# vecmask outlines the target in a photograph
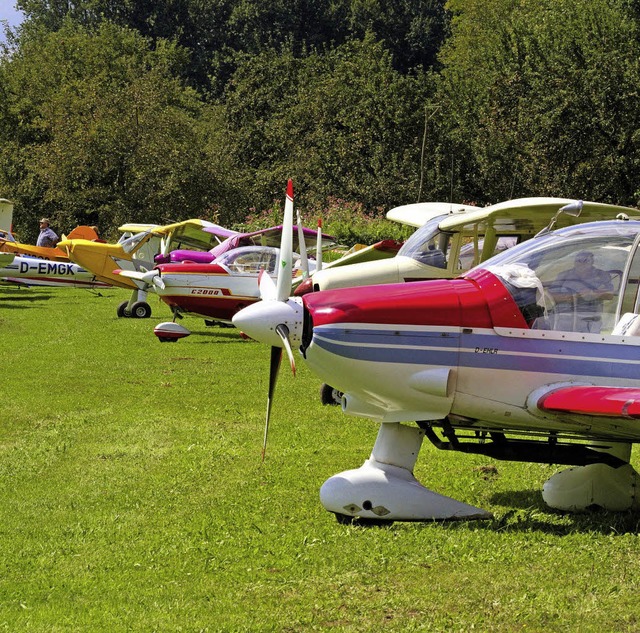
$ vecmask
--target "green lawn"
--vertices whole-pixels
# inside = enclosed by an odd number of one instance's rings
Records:
[[[81,290],[0,288],[2,416],[0,420],[0,630],[13,631],[540,631],[640,631],[640,549],[637,536],[640,513],[567,515],[547,511],[540,498],[541,485],[555,470],[554,466],[498,462],[479,456],[443,453],[425,443],[415,472],[419,479],[436,491],[494,512],[494,521],[449,523],[400,523],[375,528],[341,525],[320,506],[318,491],[324,480],[339,471],[359,466],[368,456],[378,431],[375,422],[342,416],[338,408],[319,405],[319,382],[300,361],[296,379],[283,366],[274,403],[266,462],[260,459],[268,377],[269,348],[240,339],[234,329],[209,328],[197,317],[182,320],[195,334],[175,344],[160,344],[151,333],[155,323],[170,319],[169,309],[152,296],[153,317],[147,320],[117,319],[115,309],[129,293],[113,289],[96,294]]]

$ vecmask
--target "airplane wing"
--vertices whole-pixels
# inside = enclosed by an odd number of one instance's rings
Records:
[[[453,215],[464,214],[478,211],[477,207],[469,205],[449,203],[432,202],[430,203],[418,203],[405,205],[394,208],[388,211],[386,215],[387,219],[411,226],[416,227],[421,227],[430,220],[438,216],[445,215]]]
[[[444,219],[439,225],[442,231],[454,230],[462,224],[474,224],[482,221],[495,223],[499,219],[503,219],[503,224],[507,224],[511,221],[526,219],[534,222],[539,229],[545,228],[555,213],[563,206],[575,202],[575,199],[548,197],[533,197],[510,200],[486,207],[476,208],[460,217],[453,215]],[[623,213],[629,216],[635,216],[639,213],[637,209],[602,203],[584,201],[580,215],[579,221],[565,214],[558,219],[558,226],[580,222],[614,219],[618,213]],[[499,229],[498,223],[495,229]]]
[[[393,240],[384,240],[374,244],[350,251],[338,259],[324,264],[323,268],[332,268],[357,263],[368,262],[386,258],[394,257],[398,252],[403,243]]]
[[[148,231],[153,231],[154,233],[163,234],[171,233],[178,228],[190,225],[199,227],[205,230],[219,226],[202,219],[190,219],[184,221],[163,225],[144,223],[127,223],[118,227],[118,231],[125,232],[138,233]],[[235,232],[219,227],[220,230],[227,231],[231,234],[235,234]]]
[[[139,233],[152,230],[160,226],[156,224],[134,223],[127,223],[117,228],[121,232]]]
[[[282,224],[253,232],[238,234],[240,239],[238,245],[250,245],[280,247],[282,231]],[[305,239],[305,243],[308,249],[316,248],[317,230],[305,227],[303,227],[303,232]],[[337,244],[334,237],[322,233],[322,246],[323,250],[334,248]],[[293,231],[293,249],[299,252],[298,237],[297,231]]]
[[[38,246],[0,239],[0,251],[5,252],[13,253],[17,255],[27,255],[54,261],[64,261],[68,263],[69,259],[64,251],[57,247],[38,247]]]
[[[537,403],[538,408],[545,412],[580,414],[589,416],[640,419],[640,389],[634,388],[604,387],[600,386],[569,386],[553,390],[541,396]]]
[[[215,235],[223,240],[228,238],[239,234],[239,232],[234,230],[228,229],[216,224],[212,224],[211,226],[206,226],[203,230],[214,235]]]

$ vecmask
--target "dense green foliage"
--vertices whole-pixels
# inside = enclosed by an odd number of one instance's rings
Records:
[[[408,0],[400,3],[389,0],[157,0],[17,0],[27,18],[0,55],[0,195],[15,200],[17,229],[24,239],[35,237],[37,215],[48,214],[61,233],[80,223],[99,224],[106,234],[124,220],[164,221],[202,216],[230,225],[243,223],[247,215],[270,209],[282,195],[287,177],[295,178],[297,206],[313,214],[343,200],[347,210],[361,204],[372,217],[380,217],[390,207],[420,200],[495,202],[512,197],[554,195],[636,205],[638,196],[640,110],[636,93],[640,78],[639,6],[630,0]]]

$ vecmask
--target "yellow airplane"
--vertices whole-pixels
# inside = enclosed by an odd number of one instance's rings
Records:
[[[148,224],[126,224],[118,228],[123,234],[117,243],[107,243],[85,239],[63,238],[56,246],[72,261],[92,272],[97,279],[114,286],[133,289],[131,299],[120,304],[117,310],[118,317],[148,318],[151,314],[151,308],[146,301],[148,291],[153,289],[153,284],[119,275],[113,271],[120,270],[145,272],[154,268],[156,255],[167,255],[171,250],[186,249],[206,251],[212,248],[228,236],[229,231],[213,223],[198,219],[192,219],[163,226]],[[205,227],[215,232],[204,231]]]

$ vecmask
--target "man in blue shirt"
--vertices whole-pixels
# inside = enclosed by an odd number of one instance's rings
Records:
[[[42,218],[40,221],[40,233],[36,245],[38,246],[54,248],[57,244],[59,240],[57,235],[50,227],[50,222],[48,218]]]

